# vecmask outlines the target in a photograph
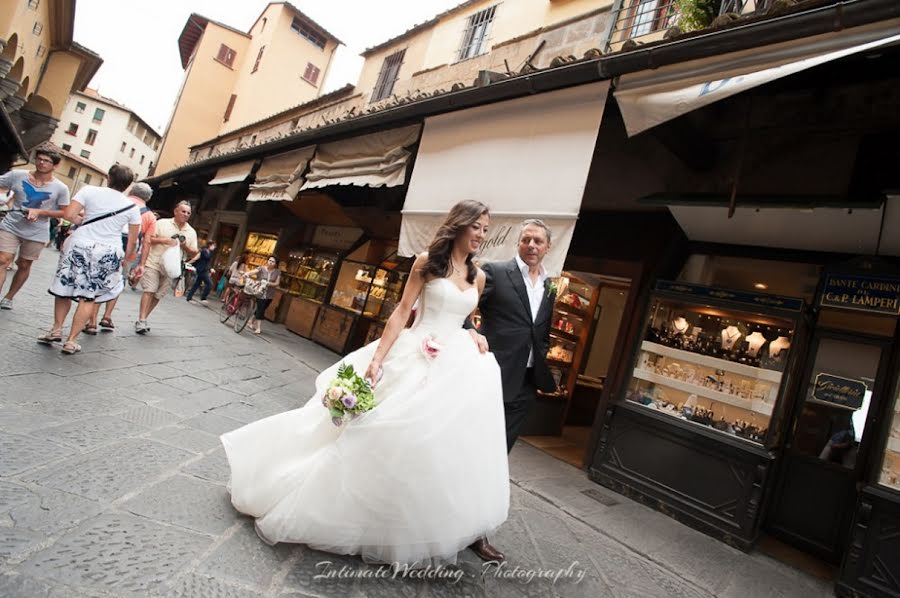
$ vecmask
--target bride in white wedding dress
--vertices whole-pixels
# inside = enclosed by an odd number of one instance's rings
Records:
[[[256,531],[267,543],[291,542],[338,554],[358,554],[368,562],[429,565],[455,563],[458,552],[501,525],[508,517],[509,497],[508,467],[500,371],[492,353],[482,353],[461,323],[476,308],[485,276],[471,261],[484,239],[489,219],[487,206],[475,201],[463,201],[452,208],[426,254],[417,256],[400,303],[386,324],[382,339],[350,354],[316,377],[316,393],[304,407],[255,422],[221,436],[231,470],[230,491],[234,508],[256,518]],[[374,388],[377,407],[338,428],[320,400],[341,363],[352,364],[357,371],[379,381]],[[422,344],[429,338],[441,348],[436,357],[427,355]],[[420,303],[412,328],[403,330],[416,300]]]

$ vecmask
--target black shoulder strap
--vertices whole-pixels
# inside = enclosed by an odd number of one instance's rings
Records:
[[[149,207],[148,207],[145,206],[140,209],[140,214],[143,214],[151,211]]]
[[[136,207],[134,203],[113,212],[106,213],[91,219],[82,223],[81,226],[84,226],[88,224],[92,223],[114,216]]]

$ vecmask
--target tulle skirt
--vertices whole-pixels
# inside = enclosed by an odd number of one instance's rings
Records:
[[[415,330],[403,330],[383,364],[384,374],[375,391],[377,407],[338,428],[320,401],[341,362],[351,364],[363,374],[377,346],[376,342],[350,354],[317,377],[315,396],[303,407],[255,422],[221,436],[231,470],[230,489],[234,508],[256,518],[257,531],[266,541],[301,543],[336,554],[359,554],[368,562],[432,565],[455,563],[457,553],[478,538],[500,526],[507,519],[509,504],[508,468],[500,370],[492,354],[479,354],[467,331],[457,329],[441,337],[442,350],[431,360],[421,351],[422,335]]]

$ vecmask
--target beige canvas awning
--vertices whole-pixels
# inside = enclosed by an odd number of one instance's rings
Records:
[[[221,167],[217,172],[214,178],[207,183],[209,185],[218,185],[244,181],[250,175],[256,160],[248,161]]]
[[[894,20],[876,24],[738,52],[728,53],[621,76],[614,91],[629,137],[704,106],[783,77],[844,57],[900,41],[900,21]]]
[[[416,143],[419,137],[420,125],[404,127],[320,145],[312,162],[303,189],[317,188],[334,185],[348,185],[378,187],[392,187],[404,184],[406,168],[410,153],[406,148]]]
[[[520,223],[527,218],[542,218],[552,230],[552,247],[543,264],[554,277],[562,270],[580,209],[609,87],[609,81],[595,83],[427,118],[403,211],[399,249],[400,255],[409,256],[425,250],[449,209],[462,198],[483,201],[491,210],[489,237],[478,256],[480,261],[510,260],[516,253]]]
[[[250,185],[250,192],[246,201],[292,201],[299,191],[304,181],[303,175],[315,150],[315,146],[310,146],[299,149],[265,158],[257,173],[255,183]]]

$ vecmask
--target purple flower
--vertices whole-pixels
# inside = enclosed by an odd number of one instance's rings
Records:
[[[352,394],[347,394],[341,399],[344,406],[349,409],[354,407],[357,403],[357,398]]]
[[[343,423],[343,419],[340,417],[332,417],[332,422],[335,426],[340,427]]]

